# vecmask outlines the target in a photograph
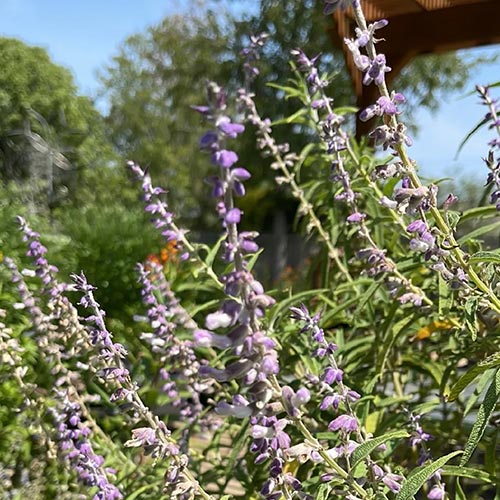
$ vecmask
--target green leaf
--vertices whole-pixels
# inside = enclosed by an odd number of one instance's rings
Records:
[[[483,402],[479,409],[475,422],[468,440],[465,447],[464,454],[459,465],[465,465],[472,455],[483,435],[491,415],[495,407],[500,395],[500,369],[497,369],[495,373],[495,377],[487,391]]]
[[[405,438],[409,436],[408,432],[401,430],[397,430],[369,440],[360,445],[356,448],[351,456],[351,465],[353,468],[373,451],[378,447],[384,443],[392,439],[401,439]]]
[[[338,107],[334,109],[334,111],[337,115],[341,115],[357,113],[360,109],[358,107],[350,106],[341,106],[343,107]]]
[[[336,353],[336,357],[345,356],[349,356],[353,350],[362,345],[367,344],[373,344],[375,336],[371,335],[367,335],[366,337],[355,338],[343,344],[338,344],[338,349]]]
[[[245,445],[248,437],[247,432],[249,424],[249,419],[246,419],[246,421],[241,427],[237,435],[234,439],[231,445],[232,450],[225,468],[224,477],[227,478],[226,486],[232,476],[231,471],[236,467],[236,463],[239,455],[241,451]]]
[[[499,433],[500,431],[498,426],[492,434],[489,442],[486,446],[484,452],[484,469],[493,477],[497,477],[498,455],[498,450],[497,445]]]
[[[272,122],[272,126],[280,125],[285,124],[299,123],[301,124],[306,122],[308,121],[304,118],[307,114],[307,109],[303,108],[302,108],[297,111],[291,115],[282,119],[277,120]]]
[[[220,299],[213,299],[215,300],[208,301],[202,304],[190,311],[190,315],[194,317],[195,315],[204,310],[209,309],[212,307],[214,307],[220,303]]]
[[[419,356],[411,354],[403,356],[402,360],[404,363],[408,363],[412,365],[419,371],[425,371],[429,373],[435,381],[438,386],[440,386],[443,375],[443,367],[435,362],[433,361],[426,362]]]
[[[408,328],[415,320],[418,315],[414,314],[409,318],[406,317],[396,323],[392,328],[388,327],[389,330],[387,334],[384,338],[382,345],[382,351],[379,358],[377,369],[379,375],[379,379],[382,380],[383,375],[389,354],[397,338],[402,332],[406,332]]]
[[[483,392],[485,388],[487,383],[492,379],[491,369],[484,372],[481,376],[474,390],[473,394],[468,397],[467,403],[463,412],[464,417],[470,412]]]
[[[466,478],[479,480],[487,483],[491,483],[495,481],[495,478],[485,471],[468,467],[458,466],[445,465],[442,469],[441,474],[446,475],[458,477],[466,477]]]
[[[471,333],[471,337],[474,342],[477,337],[478,326],[477,321],[476,313],[479,306],[479,297],[471,297],[466,300],[464,307],[465,313],[465,323],[467,327]]]
[[[326,302],[331,304],[330,305],[333,309],[324,314],[322,318],[324,323],[328,323],[328,321],[336,316],[341,312],[348,308],[359,301],[359,297],[354,297],[346,301],[335,307],[335,304],[324,296],[320,297]]]
[[[449,287],[444,279],[440,273],[438,279],[438,291],[439,295],[438,312],[441,317],[446,315],[450,310],[453,303],[453,294],[450,287]]]
[[[469,220],[484,217],[498,216],[498,211],[495,206],[485,206],[487,207],[481,206],[483,207],[475,207],[464,211],[460,220],[459,225]]]
[[[319,439],[323,439],[327,440],[336,439],[338,438],[338,433],[330,432],[325,432],[320,432],[315,435],[316,438]]]
[[[485,117],[468,133],[464,139],[460,144],[456,154],[457,158],[459,154],[462,149],[472,136],[483,126],[487,123],[488,123],[489,119]]]
[[[478,376],[488,370],[496,367],[500,365],[500,353],[495,353],[477,364],[460,377],[459,379],[452,388],[446,399],[450,402],[455,401],[462,391]]]
[[[455,230],[460,220],[461,216],[459,212],[453,211],[447,211],[446,214],[447,225],[454,230]]]
[[[468,241],[468,240],[477,238],[477,237],[490,232],[496,229],[500,226],[500,220],[493,223],[482,226],[466,234],[458,239],[458,244],[462,245]]]
[[[266,85],[269,87],[277,89],[282,91],[286,94],[287,98],[294,96],[295,97],[299,97],[303,95],[303,93],[301,90],[294,87],[276,84],[277,83],[268,82]]]
[[[145,492],[153,488],[159,487],[162,483],[160,480],[154,482],[146,484],[134,490],[130,495],[126,497],[126,500],[134,500],[137,498],[141,498],[140,494],[141,495]]]
[[[208,267],[212,267],[213,263],[222,243],[226,238],[226,234],[225,236],[220,237],[216,243],[214,245],[208,252],[206,257],[204,260]],[[207,249],[209,248],[208,246]]]
[[[468,500],[458,478],[457,477],[456,484],[456,500]]]
[[[403,484],[398,494],[396,495],[395,500],[411,500],[420,489],[425,482],[439,469],[443,467],[450,459],[462,453],[462,451],[458,450],[442,457],[429,464],[418,467],[411,472],[407,479]]]
[[[356,318],[363,310],[366,304],[372,297],[381,285],[379,284],[381,283],[374,282],[363,294],[359,299],[359,303],[354,314]]]
[[[247,262],[247,269],[251,271],[256,263],[258,259],[264,250],[265,249],[261,248],[251,256]]]
[[[399,183],[399,179],[395,177],[387,180],[385,183],[382,190],[383,194],[387,196],[387,197],[391,197],[394,191],[395,186]]]
[[[327,484],[322,484],[319,488],[316,496],[316,500],[328,500],[331,489],[331,486]]]
[[[442,403],[441,399],[437,398],[434,399],[421,404],[414,407],[413,410],[415,414],[424,415],[431,412],[432,411],[437,407],[441,405]]]
[[[482,251],[477,252],[470,256],[469,262],[476,263],[484,263],[488,262],[500,264],[500,252]]]

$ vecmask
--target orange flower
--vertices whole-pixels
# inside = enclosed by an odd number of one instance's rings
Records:
[[[176,255],[178,251],[177,246],[177,241],[175,240],[171,240],[162,248],[160,254],[161,262],[164,263],[169,262],[167,261],[175,260],[175,255]]]
[[[156,264],[160,264],[160,258],[155,254],[149,254],[146,259],[147,262],[155,263]]]
[[[163,264],[169,260],[169,254],[168,249],[164,247],[163,249],[162,247],[160,254],[160,258]]]

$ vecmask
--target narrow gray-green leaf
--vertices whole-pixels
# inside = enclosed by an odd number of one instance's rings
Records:
[[[495,478],[491,476],[488,472],[481,470],[468,467],[446,465],[442,469],[441,474],[444,475],[458,477],[462,477],[479,480],[487,483],[491,483],[495,481]]]
[[[457,477],[456,484],[456,500],[467,500],[467,498],[458,478]]]
[[[158,488],[163,484],[160,480],[156,480],[156,481],[144,485],[134,490],[130,495],[126,496],[126,500],[134,500],[138,498],[141,498],[141,495],[146,492],[146,491],[154,488]]]
[[[495,206],[489,206],[475,207],[464,211],[460,220],[459,225],[469,220],[484,217],[498,216],[498,211]]]
[[[413,470],[403,484],[398,494],[396,495],[395,500],[411,500],[424,484],[437,470],[441,468],[450,460],[454,457],[462,453],[462,451],[458,450],[442,457],[429,464],[421,466]]]
[[[465,465],[472,455],[483,435],[491,415],[499,398],[500,392],[500,369],[497,369],[493,380],[487,391],[483,402],[478,411],[477,417],[468,440],[466,444],[464,454],[459,465]]]
[[[463,413],[464,417],[470,412],[480,397],[489,381],[492,379],[491,369],[484,372],[479,379],[473,393],[469,396]]]
[[[401,439],[405,438],[409,436],[408,432],[402,430],[398,430],[386,434],[369,440],[363,443],[356,448],[351,456],[351,465],[353,468],[366,457],[378,447],[388,441],[394,439]]]
[[[324,484],[319,487],[319,489],[316,498],[316,500],[326,500],[330,497],[329,496],[331,489],[331,488],[328,484]]]
[[[231,472],[236,466],[236,462],[241,451],[245,445],[247,438],[247,432],[249,424],[249,420],[247,420],[241,427],[240,431],[231,444],[231,452],[227,464],[225,468],[224,477],[228,479],[226,481],[226,487],[229,480],[231,477]]]
[[[323,295],[319,297],[326,303],[330,302],[332,309],[323,314],[322,318],[323,322],[327,324],[331,319],[336,317],[340,313],[355,304],[359,301],[359,297],[354,297],[345,301],[339,305],[335,307],[335,303],[329,300],[326,296]]]
[[[334,109],[334,112],[338,115],[342,115],[356,113],[359,111],[359,108],[352,106],[341,106],[343,107],[338,107]]]
[[[338,433],[332,432],[328,432],[324,431],[326,432],[320,432],[315,435],[316,438],[319,439],[323,439],[327,440],[334,439],[338,438]]]
[[[483,118],[466,136],[459,146],[455,158],[457,158],[462,149],[472,136],[482,127],[487,123],[488,123],[489,119],[487,118]]]
[[[438,276],[438,290],[439,296],[438,311],[440,316],[444,316],[448,313],[452,306],[453,302],[453,294],[450,288],[447,283],[444,279],[440,273]]]
[[[272,122],[272,126],[295,123],[305,123],[305,120],[306,121],[304,117],[306,116],[307,110],[303,108],[301,108],[296,112],[289,116]]]
[[[252,270],[258,259],[264,250],[264,249],[260,248],[257,252],[252,255],[251,256],[247,263],[247,268],[248,270]]]
[[[473,263],[482,262],[487,263],[485,262],[500,263],[500,252],[481,251],[477,252],[470,256],[469,261]]]
[[[362,312],[366,304],[370,301],[372,297],[381,285],[377,282],[374,282],[363,294],[359,299],[359,303],[357,307],[355,312],[355,316],[356,316]]]
[[[451,402],[457,399],[461,392],[478,376],[488,370],[496,367],[500,365],[500,353],[495,353],[477,364],[460,377],[460,378],[451,389],[450,393],[447,397],[447,400]]]
[[[207,255],[205,259],[204,260],[208,267],[212,267],[213,263],[222,243],[226,238],[225,234],[224,236],[220,237],[214,246],[210,249],[209,250]]]
[[[486,225],[479,227],[467,234],[458,239],[458,244],[462,245],[462,244],[466,243],[469,239],[474,239],[482,235],[490,232],[496,229],[500,226],[500,221],[496,221],[496,222]]]

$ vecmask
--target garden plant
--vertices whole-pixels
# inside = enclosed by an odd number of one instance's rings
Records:
[[[137,311],[127,337],[117,339],[95,294],[99,283],[89,283],[84,270],[76,269],[69,279],[50,263],[50,247],[26,218],[17,218],[29,261],[20,262],[4,254],[1,271],[11,282],[1,290],[0,345],[1,443],[0,491],[3,497],[125,499],[347,499],[500,499],[498,451],[500,376],[500,323],[499,252],[486,246],[481,238],[500,228],[500,119],[489,87],[477,86],[490,136],[485,141],[485,195],[480,206],[461,211],[456,195],[439,191],[439,183],[423,184],[404,121],[405,97],[385,84],[391,63],[376,49],[387,20],[366,24],[360,0],[325,0],[325,16],[337,9],[352,8],[357,26],[354,38],[344,40],[365,84],[377,87],[380,96],[365,110],[336,106],[325,90],[336,78],[317,69],[318,56],[298,47],[291,55],[289,74],[273,86],[277,99],[294,101],[301,106],[293,115],[275,121],[255,105],[252,87],[259,74],[259,61],[269,34],[251,35],[241,57],[245,78],[237,92],[229,93],[222,82],[207,82],[205,99],[191,107],[207,127],[198,145],[213,173],[206,181],[220,225],[220,237],[214,245],[199,244],[177,221],[167,190],[157,187],[145,168],[130,160],[126,166],[156,230],[166,240],[164,250],[131,268],[140,286],[143,308]],[[298,284],[266,291],[258,276],[259,234],[246,227],[240,203],[253,166],[238,164],[238,137],[253,133],[264,163],[275,172],[276,189],[285,190],[297,201],[297,227],[314,243],[311,269]],[[275,141],[273,132],[284,124],[300,129],[311,139],[303,149]],[[374,122],[369,136],[356,141],[353,131],[356,112],[361,120]]]

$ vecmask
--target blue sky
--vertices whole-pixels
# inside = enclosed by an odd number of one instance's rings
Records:
[[[185,9],[189,0],[88,0],[78,1],[56,0],[0,0],[0,35],[20,38],[28,43],[42,46],[47,49],[54,61],[71,69],[82,93],[93,94],[97,88],[96,71],[109,61],[116,52],[119,45],[127,36],[144,29],[149,25],[160,21],[164,16]],[[478,181],[485,179],[487,172],[480,158],[487,153],[488,132],[476,135],[464,149],[456,162],[454,158],[459,144],[474,124],[480,120],[485,111],[477,104],[477,97],[454,94],[447,97],[447,101],[435,114],[425,111],[418,112],[416,119],[420,127],[420,133],[410,151],[411,156],[418,161],[423,175],[434,177],[463,175]],[[468,89],[473,89],[475,82],[483,84],[500,80],[500,62],[480,68],[474,75],[474,81],[469,82]],[[475,50],[482,54],[500,54],[499,45]]]

